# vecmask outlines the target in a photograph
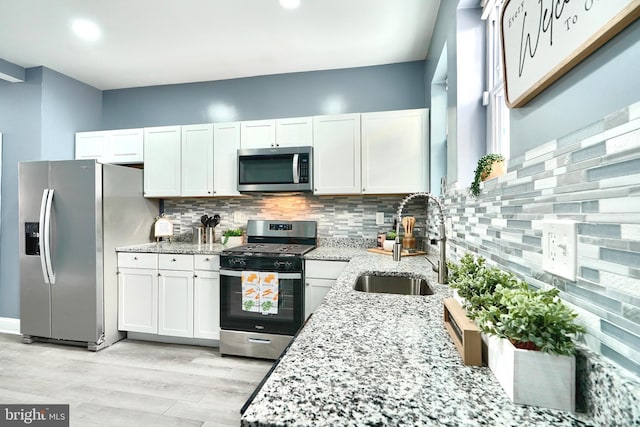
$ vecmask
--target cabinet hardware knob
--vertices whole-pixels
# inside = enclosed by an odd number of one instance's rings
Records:
[[[198,277],[195,273],[194,276],[194,278],[197,278]]]
[[[174,258],[170,261],[175,262],[176,262],[176,259]]]
[[[162,274],[158,273],[158,277],[162,276],[160,275]]]
[[[205,258],[205,261],[210,261],[210,258]]]
[[[134,258],[134,260],[138,260],[138,258],[134,256],[133,260]]]
[[[305,284],[306,286],[310,286],[310,283],[306,282]]]

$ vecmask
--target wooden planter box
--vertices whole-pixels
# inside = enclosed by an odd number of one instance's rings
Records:
[[[444,324],[459,352],[465,365],[478,366],[482,366],[482,357],[480,332],[477,326],[466,315],[465,311],[457,301],[453,298],[448,298],[444,300]]]
[[[490,368],[510,399],[517,404],[531,405],[560,410],[575,411],[575,356],[555,355],[538,351],[516,349],[509,340],[488,335],[488,364]]]

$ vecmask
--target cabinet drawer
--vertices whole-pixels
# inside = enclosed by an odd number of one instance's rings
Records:
[[[305,263],[305,273],[306,277],[319,278],[336,279],[344,269],[348,262],[342,261],[329,261],[307,260]]]
[[[131,268],[154,269],[158,268],[158,255],[154,253],[138,253],[122,252],[118,252],[118,268]]]
[[[194,270],[203,270],[218,271],[220,266],[219,261],[219,255],[199,255],[195,254],[194,257]]]
[[[159,254],[158,265],[158,269],[171,270],[193,270],[193,255],[167,254]]]

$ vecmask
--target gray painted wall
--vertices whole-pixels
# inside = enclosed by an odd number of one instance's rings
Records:
[[[424,73],[424,60],[396,64],[346,69],[285,74],[206,82],[103,91],[103,129],[112,129],[151,126],[279,118],[302,116],[418,108],[425,108]]]
[[[548,141],[586,126],[615,111],[640,100],[640,24],[640,20],[631,25],[595,52],[522,108],[511,109],[511,156],[516,157],[531,149]]]
[[[101,92],[83,83],[76,81],[44,67],[26,69],[26,81],[22,83],[0,82],[0,130],[3,134],[3,165],[2,194],[3,200],[1,211],[3,228],[0,232],[0,317],[18,318],[19,314],[18,193],[18,162],[30,160],[73,159],[74,135],[75,130],[98,127],[101,120]]]

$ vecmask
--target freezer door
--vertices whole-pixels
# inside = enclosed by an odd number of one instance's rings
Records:
[[[102,244],[102,172],[101,165],[92,160],[50,162],[49,186],[53,191],[53,197],[51,217],[51,266],[55,275],[55,281],[51,286],[51,338],[91,342],[98,342],[103,330],[103,308],[102,291],[103,287]]]
[[[40,219],[41,205],[43,192],[48,188],[48,182],[49,162],[25,162],[19,164],[19,232],[20,294],[20,326],[22,334],[43,337],[51,337],[51,329],[50,287],[44,274],[41,263],[40,236],[42,230],[38,230]]]

